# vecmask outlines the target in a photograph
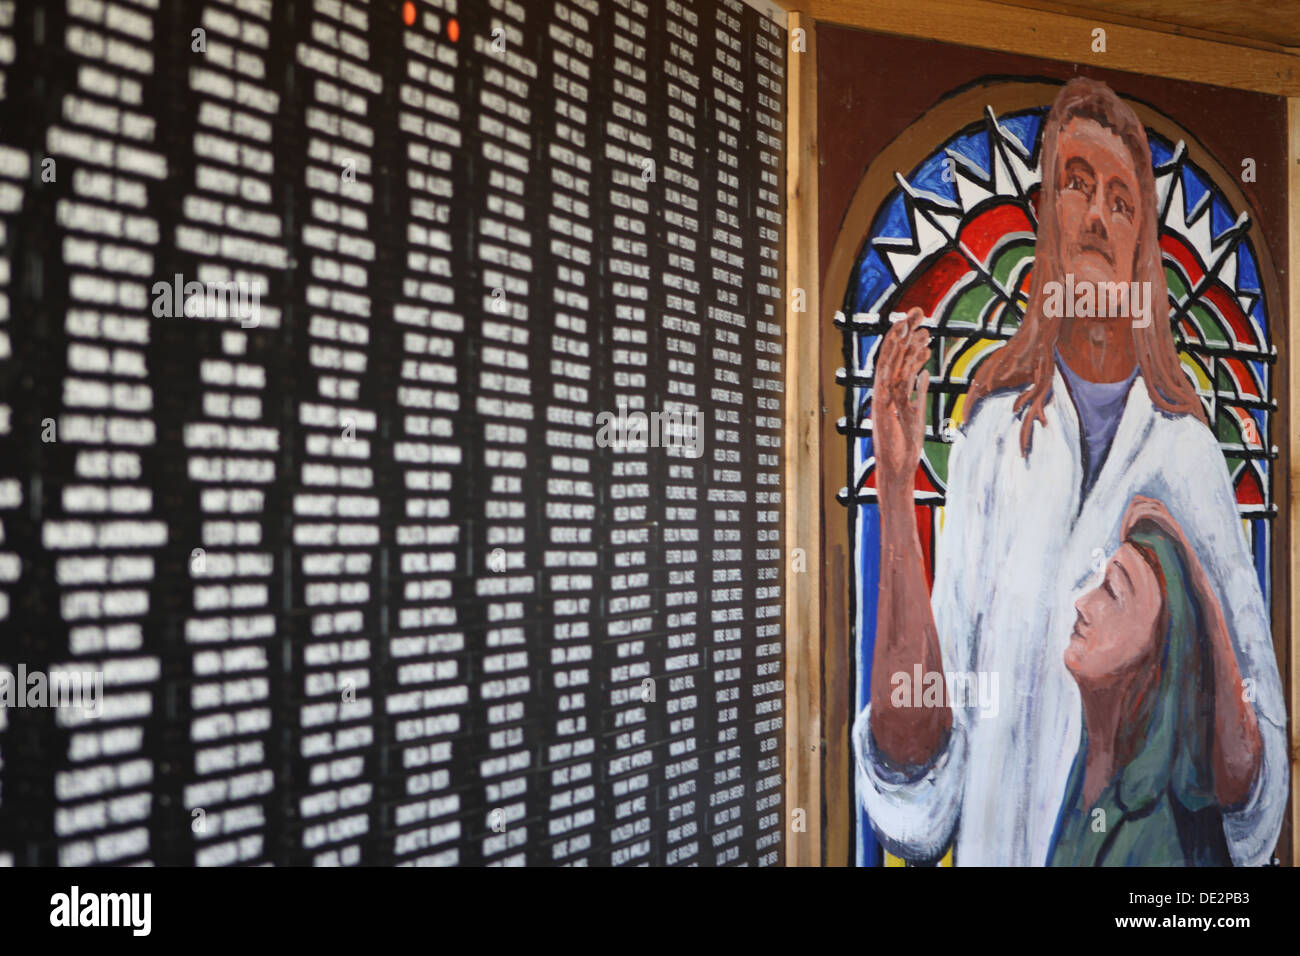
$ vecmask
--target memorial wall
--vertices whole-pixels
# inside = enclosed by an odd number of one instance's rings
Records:
[[[0,0],[0,865],[780,864],[783,860],[783,490],[785,21],[737,0],[184,0]]]

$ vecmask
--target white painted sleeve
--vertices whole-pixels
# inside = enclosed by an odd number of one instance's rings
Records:
[[[1286,737],[1287,720],[1282,686],[1273,645],[1269,618],[1228,473],[1213,435],[1197,422],[1199,441],[1182,443],[1177,453],[1192,451],[1216,465],[1194,469],[1205,481],[1192,487],[1181,483],[1169,498],[1178,506],[1169,508],[1182,527],[1218,593],[1243,679],[1253,681],[1254,705],[1263,746],[1262,766],[1245,805],[1224,813],[1224,830],[1234,864],[1241,866],[1267,865],[1280,833],[1288,792],[1289,772]]]
[[[950,454],[944,523],[938,544],[931,603],[945,671],[970,671],[977,637],[972,595],[986,593],[983,588],[985,524],[990,512],[992,483],[990,474],[995,442],[1000,440],[988,434],[990,414],[975,415],[964,438],[958,438]],[[908,779],[889,767],[875,750],[869,728],[870,704],[857,717],[853,729],[857,791],[877,835],[888,852],[910,859],[935,859],[944,852],[956,828],[965,784],[970,711],[961,707],[954,708],[952,732],[946,746],[917,779]]]

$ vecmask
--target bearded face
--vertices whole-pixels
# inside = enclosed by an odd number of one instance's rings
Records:
[[[1118,134],[1089,118],[1073,117],[1064,127],[1059,137],[1056,204],[1061,241],[1061,264],[1066,274],[1073,274],[1075,284],[1090,282],[1131,282],[1134,278],[1134,260],[1139,234],[1139,181],[1129,152]]]

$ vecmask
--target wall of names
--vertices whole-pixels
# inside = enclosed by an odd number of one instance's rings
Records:
[[[771,865],[783,862],[782,450],[785,25],[739,0],[194,0],[0,0],[0,688],[0,864]],[[84,692],[76,705],[36,699],[38,673],[49,697]]]

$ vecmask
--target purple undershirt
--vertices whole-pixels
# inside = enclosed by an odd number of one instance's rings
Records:
[[[1083,379],[1070,369],[1057,351],[1055,355],[1057,364],[1066,380],[1070,394],[1078,414],[1084,441],[1085,474],[1083,492],[1085,498],[1095,482],[1108,453],[1122,416],[1128,391],[1138,373],[1136,365],[1126,380],[1110,383],[1097,383]]]

